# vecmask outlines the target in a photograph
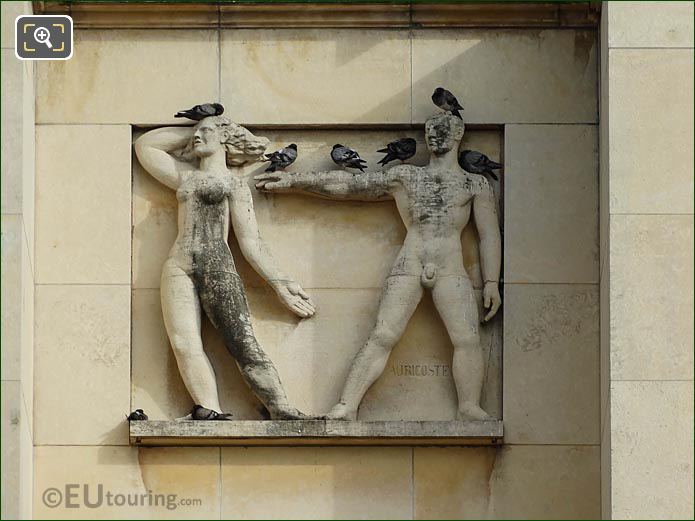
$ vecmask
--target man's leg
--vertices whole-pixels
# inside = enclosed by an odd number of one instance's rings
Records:
[[[466,276],[439,278],[432,291],[434,303],[446,327],[454,347],[452,370],[459,400],[457,419],[464,420],[482,420],[491,418],[480,406],[480,401],[484,372],[483,357],[478,328],[479,321],[478,310],[473,289],[469,280]]]
[[[383,372],[391,351],[403,333],[422,296],[423,291],[419,276],[391,275],[386,280],[377,315],[376,324],[365,344],[356,355],[349,372],[340,401],[328,414],[327,418],[336,419],[355,420],[360,402],[369,388]]]

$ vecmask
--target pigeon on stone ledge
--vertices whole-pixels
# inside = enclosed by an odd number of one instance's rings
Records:
[[[194,406],[191,412],[191,420],[205,420],[212,421],[231,420],[232,418],[232,414],[220,413],[204,407],[200,405],[194,405]]]
[[[144,421],[148,420],[148,416],[144,413],[143,409],[136,409],[136,410],[132,412],[126,417],[128,421]]]

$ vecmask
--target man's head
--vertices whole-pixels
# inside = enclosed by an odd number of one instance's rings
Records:
[[[441,155],[452,150],[457,150],[459,143],[463,137],[465,128],[463,122],[458,118],[447,112],[443,112],[431,117],[425,122],[425,141],[428,148],[434,155]]]

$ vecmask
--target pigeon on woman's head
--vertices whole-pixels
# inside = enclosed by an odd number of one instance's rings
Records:
[[[174,117],[179,118],[184,117],[195,121],[199,121],[207,117],[223,115],[224,107],[218,103],[205,103],[207,104],[196,105],[190,109],[177,112]]]

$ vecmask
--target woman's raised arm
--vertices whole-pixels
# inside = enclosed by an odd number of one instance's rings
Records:
[[[177,159],[171,155],[172,151],[185,147],[194,132],[192,127],[164,127],[147,132],[137,139],[134,146],[138,159],[143,167],[156,179],[168,187],[176,190],[179,185],[179,176],[180,172],[191,169],[191,164]]]

